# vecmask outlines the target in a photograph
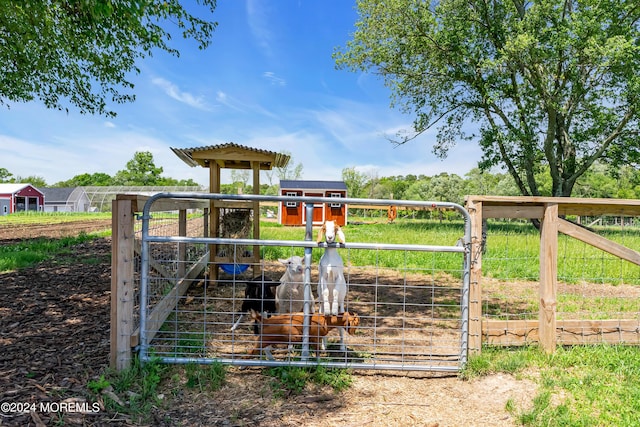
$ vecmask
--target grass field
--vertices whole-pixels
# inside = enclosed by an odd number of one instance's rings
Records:
[[[522,378],[531,378],[539,384],[538,393],[532,396],[532,407],[523,408],[512,402],[507,404],[507,408],[523,426],[640,426],[640,349],[636,346],[592,345],[584,346],[560,347],[551,355],[542,352],[537,347],[503,348],[485,347],[480,355],[471,356],[462,376],[466,378],[503,372]],[[513,280],[536,281],[538,276],[539,238],[535,229],[524,223],[520,224],[497,224],[489,227],[487,251],[484,256],[483,269],[491,280],[503,283]],[[571,283],[590,281],[615,288],[621,284],[635,286],[640,284],[638,267],[613,259],[608,255],[586,248],[580,243],[560,238],[561,258],[558,272]],[[431,244],[454,244],[460,236],[461,224],[432,221],[399,221],[395,224],[370,224],[345,227],[348,241]],[[82,234],[78,236],[59,239],[38,239],[0,246],[0,271],[8,271],[31,266],[47,258],[70,253],[74,245],[95,236]],[[109,214],[91,214],[84,216],[57,214],[29,214],[0,217],[0,226],[19,225],[49,221],[56,223],[90,218],[109,219]],[[304,229],[284,227],[266,221],[261,226],[263,239],[300,240],[304,238]],[[623,230],[601,230],[604,235],[631,248],[640,248],[640,231],[631,229]],[[619,299],[602,295],[596,303],[612,305],[614,310],[638,309],[637,299]],[[584,296],[567,296],[564,301],[568,307],[578,306],[584,310]],[[365,254],[360,258],[354,254],[351,258],[352,263],[367,265],[373,261]],[[521,297],[534,309],[537,303],[536,292]],[[269,259],[288,255],[283,248],[283,253],[268,252]],[[504,292],[512,295],[518,292],[505,285]],[[393,266],[395,261],[391,258],[381,261]]]

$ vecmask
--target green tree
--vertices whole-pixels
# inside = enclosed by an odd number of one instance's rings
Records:
[[[622,164],[638,164],[640,157],[638,138],[640,112],[640,10],[637,0],[547,0],[523,1],[445,0],[432,2],[419,0],[356,0],[360,17],[352,40],[334,54],[337,66],[355,71],[371,71],[380,75],[391,92],[391,104],[415,116],[412,131],[396,136],[395,143],[402,144],[435,126],[438,130],[433,152],[443,157],[459,140],[477,138],[483,150],[483,157],[479,165],[484,171],[498,165],[510,174],[522,195],[541,195],[539,173],[546,170],[551,182],[549,193],[553,196],[570,196],[576,182],[598,160],[615,169]],[[466,131],[470,119],[478,124],[477,135]]]
[[[169,44],[176,32],[185,38],[193,38],[201,49],[208,47],[217,24],[190,13],[176,0],[121,1],[105,0],[51,0],[47,1],[23,0],[0,0],[0,61],[2,68],[0,75],[0,104],[40,100],[49,108],[68,111],[68,104],[78,108],[81,113],[115,116],[110,104],[130,102],[136,98],[131,91],[134,86],[130,79],[131,75],[139,73],[137,61],[159,50],[178,56],[180,52]],[[217,0],[197,0],[199,4],[214,12]]]
[[[342,178],[347,188],[348,193],[348,197],[353,198],[363,198],[367,197],[365,193],[366,186],[368,181],[366,174],[356,171],[354,167],[351,167],[342,169]]]
[[[44,178],[39,176],[32,175],[30,176],[26,176],[24,177],[20,176],[16,176],[12,181],[12,182],[19,183],[28,183],[32,185],[37,188],[40,187],[48,187],[48,186],[45,179]]]
[[[145,186],[158,185],[162,185],[162,180],[161,175],[164,168],[155,166],[152,153],[148,152],[136,152],[131,160],[127,162],[126,169],[117,172],[114,178],[114,185]]]
[[[94,173],[92,174],[86,173],[75,176],[69,180],[59,182],[53,185],[53,187],[66,187],[89,186],[108,186],[113,184],[113,178],[109,175],[105,173]]]
[[[0,183],[8,183],[12,182],[12,177],[14,175],[5,168],[0,168]]]

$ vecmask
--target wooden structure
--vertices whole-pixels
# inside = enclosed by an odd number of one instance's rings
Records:
[[[45,197],[44,193],[36,188],[32,185],[27,183],[0,183],[0,216],[17,212],[32,211],[42,211],[45,203]]]
[[[110,328],[110,366],[119,371],[129,367],[132,359],[132,349],[139,344],[140,330],[134,319],[136,287],[135,257],[140,256],[141,242],[135,240],[135,215],[142,211],[149,196],[135,195],[118,195],[112,203],[112,263]],[[183,268],[178,271],[178,279],[176,283],[150,313],[147,320],[152,330],[157,330],[163,324],[178,298],[184,295],[193,280],[205,271],[208,257],[204,256],[187,270]],[[187,209],[205,209],[205,220],[203,226],[203,236],[208,233],[206,220],[209,204],[207,200],[188,200],[160,199],[151,206],[152,211],[179,211],[178,234],[186,237],[187,223]],[[151,267],[165,277],[175,277],[175,275],[164,271],[163,266],[152,262]],[[186,252],[180,247],[177,260],[181,266],[185,266]]]
[[[638,341],[638,319],[629,320],[601,321],[586,320],[582,321],[556,321],[557,296],[557,287],[558,233],[563,233],[634,264],[640,265],[640,254],[637,250],[628,248],[563,219],[566,215],[589,216],[605,215],[628,216],[640,216],[640,200],[530,197],[466,196],[466,206],[472,218],[472,259],[470,283],[469,330],[469,350],[480,351],[484,330],[500,330],[506,326],[504,321],[482,321],[482,294],[481,290],[482,246],[482,221],[491,218],[514,218],[537,219],[541,221],[540,244],[539,318],[537,322],[527,321],[509,321],[510,342],[513,346],[513,336],[536,338],[547,353],[555,351],[557,340],[560,335],[572,328],[576,330],[587,330],[607,341],[607,336],[611,331],[611,341],[619,342],[625,329],[629,329],[634,338],[626,341]],[[490,342],[494,344],[501,344],[500,336],[492,336]],[[576,334],[583,337],[581,344],[589,343],[589,337],[584,334]]]
[[[341,181],[320,181],[290,180],[280,180],[280,195],[287,196],[326,197],[339,199],[347,197],[347,188],[345,183]],[[320,225],[329,220],[334,220],[338,225],[343,226],[347,224],[347,205],[336,200],[336,203],[326,204],[324,207],[316,206],[313,213],[313,224]],[[303,226],[307,223],[306,211],[301,203],[293,202],[280,202],[279,217],[279,223],[283,225],[296,226]]]
[[[188,165],[192,167],[201,166],[209,169],[209,193],[220,193],[221,184],[220,179],[221,169],[247,169],[253,172],[252,188],[255,195],[260,195],[260,171],[286,166],[290,159],[289,155],[239,145],[234,143],[226,143],[221,145],[182,149],[176,148],[171,148],[174,153]],[[220,235],[220,223],[222,210],[244,209],[249,210],[253,215],[253,236],[244,236],[259,239],[260,233],[259,208],[259,202],[235,201],[210,201],[209,229],[211,237],[228,237]],[[238,254],[234,257],[227,254],[219,255],[216,247],[213,244],[209,251],[212,255],[209,274],[211,279],[216,280],[218,271],[214,266],[222,264],[249,264],[254,266],[254,274],[260,263],[260,253],[258,247],[254,247],[252,253]]]

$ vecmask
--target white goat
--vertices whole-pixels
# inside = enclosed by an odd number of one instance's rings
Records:
[[[286,266],[285,272],[280,279],[281,284],[277,288],[275,298],[277,313],[301,312],[303,310],[304,302],[303,258],[299,256],[292,256],[286,259],[278,259],[282,264]]]
[[[336,316],[341,313],[345,313],[344,306],[344,301],[347,291],[347,286],[344,274],[344,266],[343,261],[336,248],[333,244],[336,243],[336,239],[341,243],[345,244],[345,236],[340,227],[336,225],[334,221],[326,221],[320,230],[318,234],[317,242],[320,243],[324,239],[328,245],[320,260],[319,267],[318,297],[319,299],[319,312],[322,314]],[[345,351],[343,328],[339,327],[341,351]],[[323,341],[323,347],[326,348],[326,336]]]

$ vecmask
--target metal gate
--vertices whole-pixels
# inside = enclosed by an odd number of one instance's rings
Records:
[[[345,227],[346,243],[338,245],[348,289],[344,310],[358,314],[360,322],[353,335],[345,334],[346,351],[337,351],[338,333],[328,333],[329,346],[318,355],[309,349],[309,319],[317,304],[315,297],[317,282],[318,260],[328,244],[316,242],[311,222],[307,223],[299,240],[258,239],[245,236],[208,237],[223,235],[217,230],[208,231],[209,222],[206,215],[190,213],[203,224],[202,230],[194,233],[175,227],[177,212],[151,213],[153,204],[178,199],[198,200],[219,211],[223,222],[226,215],[244,222],[244,234],[253,230],[259,214],[254,209],[261,203],[295,202],[304,204],[309,219],[315,207],[337,202],[333,198],[316,197],[234,195],[191,193],[160,193],[150,198],[145,205],[142,217],[139,305],[139,357],[142,362],[154,359],[167,363],[220,363],[243,366],[317,365],[362,369],[432,371],[458,371],[467,360],[470,251],[470,217],[463,207],[455,203],[346,198],[339,200],[351,209],[374,206],[437,211],[455,216],[443,225],[433,220],[433,230],[446,229],[446,233],[436,233],[433,241],[397,242],[395,228],[412,227],[411,223],[388,225],[383,233],[358,243],[352,236],[366,234],[368,224],[349,224]],[[300,343],[273,349],[274,359],[267,359],[264,354],[248,355],[259,338],[251,322],[245,321],[233,328],[243,314],[241,309],[248,281],[257,280],[261,286],[277,284],[285,268],[273,253],[300,256],[303,260],[304,332]],[[228,262],[219,262],[222,249]],[[408,235],[423,235],[417,231]]]

